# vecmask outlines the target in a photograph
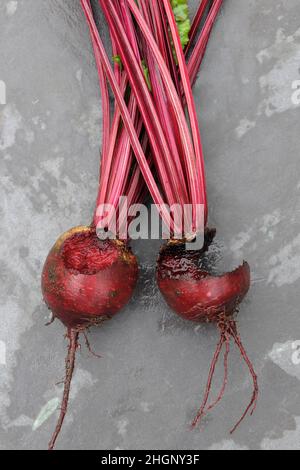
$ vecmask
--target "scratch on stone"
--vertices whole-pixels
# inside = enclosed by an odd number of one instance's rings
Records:
[[[261,66],[265,65],[269,63],[272,67],[268,72],[259,78],[259,84],[263,97],[254,114],[256,121],[262,114],[270,118],[277,113],[281,113],[298,108],[299,104],[293,102],[292,97],[292,82],[298,77],[298,73],[300,60],[300,46],[299,42],[300,36],[300,28],[290,35],[285,35],[285,29],[281,28],[277,30],[275,42],[268,47],[260,51],[256,56],[258,61]],[[239,139],[256,126],[256,123],[252,116],[251,120],[247,117],[243,119],[235,130],[236,134]]]
[[[290,430],[284,431],[282,438],[278,439],[274,439],[266,438],[262,441],[261,446],[261,450],[299,450],[300,434],[300,417],[295,417],[295,430]]]
[[[118,434],[122,436],[123,438],[127,433],[127,428],[129,424],[129,423],[128,419],[123,419],[119,421],[118,420],[117,426],[118,430]]]
[[[6,5],[6,12],[8,16],[12,16],[16,13],[18,6],[18,1],[14,0],[10,0]]]
[[[291,98],[292,92],[291,88],[293,80],[298,76],[298,72],[300,60],[300,45],[298,41],[300,37],[300,28],[292,35],[286,36],[283,29],[278,29],[275,43],[271,46],[261,51],[256,57],[261,65],[272,59],[277,59],[275,66],[266,74],[260,77],[260,86],[265,97],[258,107],[258,114],[264,113],[267,117],[271,117],[274,113],[281,113],[297,107],[297,105],[293,103]],[[291,83],[291,86],[286,85]]]
[[[219,443],[216,443],[212,445],[209,449],[210,450],[217,450],[217,451],[221,450],[225,451],[236,450],[242,450],[246,451],[249,450],[247,446],[242,446],[238,444],[237,444],[232,440],[224,440]]]
[[[251,252],[254,251],[257,246],[255,242],[259,233],[263,234],[264,236],[260,243],[268,243],[274,240],[276,236],[277,232],[277,227],[283,219],[280,210],[276,209],[271,213],[263,216],[259,218],[255,219],[253,225],[247,230],[241,232],[237,234],[235,238],[231,241],[230,248],[233,253],[238,257],[243,256],[243,248],[248,245]],[[251,243],[253,246],[249,246]]]
[[[270,258],[269,263],[272,267],[269,275],[268,284],[274,284],[279,287],[286,285],[292,284],[300,279],[300,234],[294,240],[283,248],[276,254]]]
[[[249,119],[245,118],[240,121],[239,125],[235,130],[236,135],[238,139],[242,139],[250,130],[256,127],[256,122],[254,121],[250,121]]]
[[[289,375],[295,377],[300,381],[300,369],[299,352],[297,349],[297,344],[300,345],[300,342],[290,340],[285,343],[275,343],[271,351],[269,352],[268,357],[277,365]]]
[[[58,408],[60,401],[61,400],[57,397],[52,399],[41,409],[41,410],[38,416],[34,422],[32,426],[32,430],[35,431],[39,428],[55,413]]]
[[[16,141],[17,132],[22,129],[25,133],[25,139],[27,143],[31,144],[34,140],[34,135],[33,131],[27,128],[21,115],[15,106],[10,104],[6,106],[0,114],[1,133],[0,134],[0,151],[6,150],[9,148],[13,147]]]

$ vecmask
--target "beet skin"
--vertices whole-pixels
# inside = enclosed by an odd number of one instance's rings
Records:
[[[197,263],[200,256],[199,251],[185,252],[183,246],[163,247],[158,261],[157,276],[158,286],[169,306],[178,314],[185,319],[194,321],[205,322],[218,322],[221,316],[229,316],[234,313],[248,292],[250,287],[250,267],[246,262],[235,271],[218,276],[212,276],[206,271],[200,269]]]
[[[90,326],[99,325],[109,319],[123,308],[131,298],[138,278],[138,267],[136,258],[124,242],[117,240],[110,240],[102,241],[97,237],[96,230],[92,227],[83,226],[72,229],[60,237],[51,250],[45,263],[42,275],[42,290],[44,299],[53,315],[53,320],[57,317],[67,328],[67,336],[69,344],[66,360],[66,371],[63,396],[59,416],[55,430],[49,443],[48,449],[53,450],[63,424],[67,411],[72,378],[75,366],[76,352],[79,346],[79,337],[81,333],[84,337],[88,348],[92,353],[86,332]]]
[[[135,257],[122,241],[114,240],[103,241],[99,240],[94,229],[90,227],[78,227],[71,230],[59,238],[50,252],[44,266],[42,277],[42,290],[45,301],[54,316],[59,319],[69,328],[80,330],[90,326],[99,324],[105,319],[112,317],[126,305],[132,296],[138,278],[138,265]]]

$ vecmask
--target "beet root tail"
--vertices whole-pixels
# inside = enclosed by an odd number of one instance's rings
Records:
[[[88,350],[91,355],[98,359],[102,359],[102,356],[96,353],[92,348],[86,332],[87,331],[83,331],[83,333],[85,340],[86,346]]]
[[[249,413],[252,415],[255,411],[258,398],[259,390],[257,376],[254,370],[254,368],[247,354],[237,331],[236,322],[232,319],[225,319],[219,322],[219,327],[221,336],[218,344],[211,364],[203,402],[192,424],[192,428],[195,428],[206,414],[218,405],[224,396],[228,380],[228,359],[230,351],[230,338],[233,338],[237,346],[241,353],[243,359],[247,365],[253,380],[253,393],[249,404],[240,419],[229,434],[233,434]],[[217,364],[219,360],[224,344],[226,348],[224,355],[224,377],[222,387],[216,400],[211,405],[207,405],[209,398]]]
[[[242,357],[247,365],[253,381],[253,391],[252,396],[250,402],[245,411],[240,419],[231,431],[230,434],[233,434],[243,421],[250,411],[250,415],[252,416],[256,408],[258,399],[259,391],[258,379],[253,366],[243,345],[237,330],[235,321],[231,321],[230,326],[231,330],[231,334],[237,346],[241,353]]]
[[[64,389],[61,407],[59,418],[54,432],[50,442],[49,441],[48,450],[51,451],[54,449],[56,442],[62,428],[63,424],[67,411],[69,399],[71,384],[72,379],[75,366],[76,352],[78,346],[78,342],[79,332],[72,329],[68,331],[67,336],[69,340],[69,344],[68,351],[66,359],[66,373],[64,383]]]
[[[226,349],[224,355],[224,377],[222,387],[219,394],[217,398],[212,404],[208,406],[207,411],[208,412],[210,411],[217,406],[222,399],[225,393],[228,382],[228,359],[230,351],[230,338],[226,336]]]
[[[211,389],[216,367],[223,347],[224,343],[226,340],[223,334],[221,332],[221,337],[217,346],[211,365],[210,369],[207,383],[204,398],[202,404],[195,418],[192,423],[192,428],[194,428],[199,424],[203,417],[206,413],[206,406],[210,395]],[[221,397],[219,401],[220,401],[222,397]]]

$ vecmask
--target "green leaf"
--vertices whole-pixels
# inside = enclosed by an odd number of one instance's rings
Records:
[[[149,70],[147,64],[145,60],[142,60],[142,66],[147,85],[151,93],[152,89],[150,77]]]
[[[189,41],[189,35],[191,28],[191,22],[189,16],[189,11],[188,0],[170,0],[173,11],[177,25],[181,41],[182,47],[185,48]]]
[[[114,57],[113,55],[113,59],[114,63],[115,63],[120,66],[121,70],[123,66],[121,59],[119,55],[115,55]]]
[[[186,5],[182,5],[184,6],[178,6],[173,9],[174,15],[177,22],[181,22],[185,21],[188,17],[188,6]]]

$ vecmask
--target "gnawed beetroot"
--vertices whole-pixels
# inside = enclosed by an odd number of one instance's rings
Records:
[[[88,227],[79,227],[71,230],[59,238],[49,254],[44,267],[42,278],[42,289],[45,301],[55,317],[61,320],[67,328],[79,330],[101,323],[115,314],[127,304],[131,297],[137,280],[138,270],[136,258],[124,242],[117,240],[109,240],[101,241],[97,236],[95,229]]]
[[[250,371],[254,386],[252,398],[242,417],[231,431],[233,433],[249,412],[253,413],[255,409],[258,395],[258,386],[256,374],[239,337],[234,316],[238,311],[239,306],[247,294],[250,288],[250,268],[247,262],[232,272],[217,276],[212,275],[200,267],[201,256],[209,247],[215,235],[215,231],[207,230],[204,247],[201,251],[185,251],[185,243],[175,243],[169,244],[162,249],[157,263],[157,280],[159,288],[169,306],[179,315],[186,320],[197,322],[215,323],[220,331],[220,339],[211,366],[203,402],[192,426],[196,426],[207,412],[216,406],[223,398],[228,378],[228,359],[231,338],[233,338],[241,353]],[[218,397],[213,404],[208,404],[215,369],[224,346],[225,346],[224,361],[224,381]]]
[[[206,322],[217,322],[220,316],[230,317],[242,301],[248,292],[250,287],[250,267],[246,262],[234,271],[218,276],[213,276],[208,272],[198,267],[199,255],[199,251],[185,251],[184,245],[172,245],[163,248],[160,254],[158,263],[157,276],[159,287],[169,306],[178,314],[185,319],[193,321]]]
[[[117,240],[108,240],[102,241],[97,237],[96,230],[92,227],[82,227],[72,229],[60,237],[51,250],[45,263],[42,276],[42,290],[45,302],[53,314],[53,319],[58,318],[67,328],[67,337],[69,341],[69,346],[66,361],[66,372],[61,410],[57,425],[49,445],[49,450],[53,450],[67,411],[71,382],[75,364],[76,353],[80,332],[84,335],[88,348],[90,348],[86,333],[87,328],[95,325],[99,325],[108,320],[123,308],[131,298],[138,278],[138,267],[136,258],[124,242]]]

